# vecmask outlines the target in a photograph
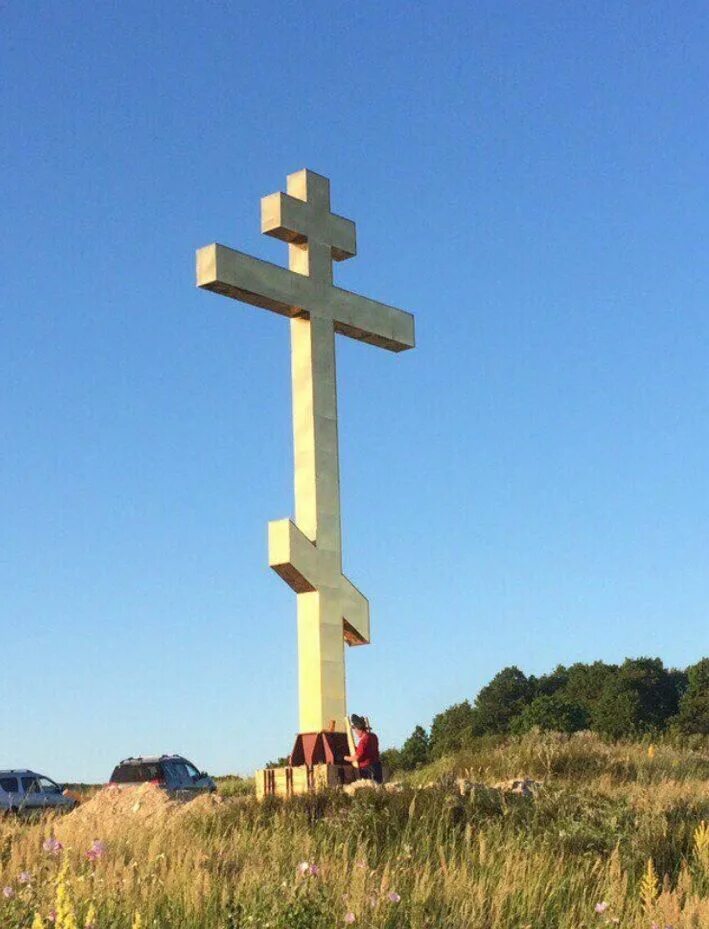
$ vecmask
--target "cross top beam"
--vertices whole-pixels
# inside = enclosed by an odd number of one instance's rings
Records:
[[[343,261],[356,255],[356,228],[353,222],[331,212],[330,201],[330,183],[328,179],[306,168],[287,177],[287,193],[277,192],[261,199],[261,228],[263,233],[287,242],[290,246],[290,270],[332,283],[332,261]]]
[[[261,200],[261,231],[289,244],[289,270],[214,243],[197,252],[197,285],[290,318],[294,453],[295,520],[284,519],[269,523],[269,564],[297,594],[300,716],[300,733],[326,731],[334,721],[339,731],[345,731],[346,708],[344,646],[370,643],[369,603],[343,573],[341,532],[335,334],[341,334],[397,353],[414,347],[414,320],[410,314],[339,288],[333,284],[332,262],[345,260],[356,255],[355,223],[331,212],[329,179],[306,169],[287,176],[287,193],[274,193]]]

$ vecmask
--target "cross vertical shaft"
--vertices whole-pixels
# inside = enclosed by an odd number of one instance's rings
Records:
[[[322,551],[332,553],[337,558],[337,567],[341,569],[341,531],[339,477],[339,453],[336,384],[335,335],[332,321],[318,316],[309,319],[301,318],[291,320],[291,349],[294,447],[295,522],[304,535]]]
[[[295,518],[296,527],[312,542],[334,576],[341,575],[342,565],[335,334],[332,315],[311,313],[308,318],[291,319],[292,402],[293,406]],[[300,732],[322,731],[332,719],[341,724],[346,715],[344,639],[342,607],[337,589],[319,585],[319,590],[297,594]],[[289,245],[289,270],[332,285],[332,257],[330,244],[322,240],[330,210],[329,181],[311,172],[304,171],[288,177],[287,193],[306,203],[320,222],[311,226],[306,243]]]

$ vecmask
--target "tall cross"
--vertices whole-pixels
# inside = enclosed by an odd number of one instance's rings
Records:
[[[215,243],[197,251],[197,286],[290,317],[295,480],[295,522],[287,519],[269,523],[269,564],[297,593],[300,727],[301,733],[325,731],[333,720],[341,731],[346,713],[344,644],[361,645],[370,642],[369,603],[343,573],[341,531],[335,345],[336,332],[396,352],[414,347],[414,320],[410,314],[334,286],[331,263],[355,256],[356,250],[355,223],[331,212],[329,179],[305,169],[287,176],[287,193],[275,193],[261,199],[261,232],[289,243],[289,270]]]

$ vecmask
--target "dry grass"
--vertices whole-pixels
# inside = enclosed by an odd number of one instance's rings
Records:
[[[61,908],[54,929],[82,927],[93,903],[97,929],[130,929],[138,913],[143,927],[162,929],[235,929],[249,926],[273,929],[316,929],[346,925],[346,919],[369,929],[438,929],[583,929],[587,927],[702,929],[709,925],[709,831],[700,825],[709,818],[708,757],[702,748],[629,745],[609,746],[594,737],[559,738],[531,736],[502,745],[484,747],[417,773],[411,781],[436,784],[421,790],[414,782],[398,792],[361,791],[353,798],[336,794],[258,805],[251,797],[201,798],[186,806],[170,801],[156,788],[105,791],[68,816],[30,824],[9,820],[0,825],[0,884],[12,887],[15,895],[0,901],[1,929],[29,929],[36,911],[45,926],[59,894]],[[460,796],[451,780],[464,770],[475,780],[493,781],[526,773],[546,782],[534,800],[486,790]],[[64,844],[57,854],[42,849],[49,834]],[[85,856],[97,838],[106,845],[93,862]],[[302,862],[316,865],[317,873],[300,874]],[[23,870],[32,876],[28,884],[18,880]]]

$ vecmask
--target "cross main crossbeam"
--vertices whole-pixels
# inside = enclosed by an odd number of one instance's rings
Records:
[[[197,250],[197,286],[291,318],[312,314],[333,319],[335,332],[394,352],[400,352],[414,347],[414,317],[409,313],[332,285],[324,285],[308,277],[216,243]]]

